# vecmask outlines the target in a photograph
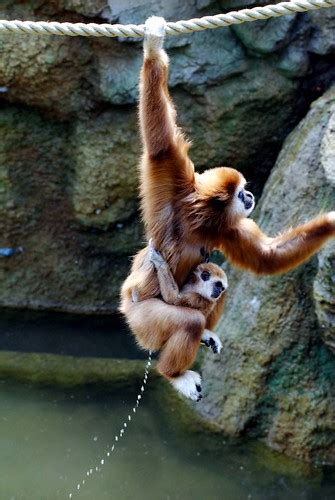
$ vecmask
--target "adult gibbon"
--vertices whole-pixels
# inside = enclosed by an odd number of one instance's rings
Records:
[[[191,331],[196,317],[201,328],[201,334],[198,345],[203,344],[212,349],[213,353],[220,353],[222,346],[221,341],[215,333],[205,328],[206,319],[215,307],[218,300],[223,300],[223,293],[227,290],[228,283],[226,274],[220,267],[213,263],[201,263],[192,272],[181,289],[177,285],[167,263],[159,252],[149,242],[149,250],[148,257],[156,269],[161,295],[163,302],[159,299],[155,299],[157,307],[162,307],[162,313],[160,322],[154,324],[155,332],[154,336],[156,340],[155,350],[163,349],[157,365],[157,370],[165,375],[172,375],[169,379],[177,390],[193,400],[199,401],[202,397],[201,392],[201,379],[198,373],[189,370],[184,377],[176,377],[176,370],[185,365],[184,357],[186,353],[182,346],[172,357],[169,344],[164,348],[165,343],[171,335],[171,329],[182,326],[184,330]],[[148,331],[145,324],[143,330],[137,330],[137,337],[142,343],[147,344],[152,336],[152,331]],[[179,320],[172,323],[166,313],[164,304],[176,305],[175,314],[179,314]],[[134,303],[141,302],[141,291],[134,288],[132,292],[132,299]],[[185,379],[191,379],[196,384],[185,383]],[[149,315],[152,301],[147,301]],[[190,314],[193,321],[188,325]],[[139,314],[144,314],[142,306]],[[187,359],[187,365],[191,361]]]
[[[234,169],[225,167],[212,168],[198,175],[194,170],[194,166],[188,155],[189,145],[176,125],[176,112],[168,92],[167,82],[168,70],[168,58],[163,48],[165,22],[163,18],[151,17],[145,23],[144,60],[140,78],[140,124],[143,146],[143,155],[140,168],[141,182],[141,207],[148,240],[152,238],[154,247],[161,251],[178,285],[182,286],[193,269],[203,261],[204,254],[218,248],[233,264],[258,274],[274,274],[284,272],[302,263],[312,255],[331,237],[335,236],[335,212],[329,212],[295,228],[288,229],[275,237],[266,236],[254,221],[247,218],[254,208],[254,196],[245,189],[246,181],[241,173]],[[123,284],[121,295],[121,309],[142,348],[155,350],[161,343],[155,336],[160,330],[157,326],[168,317],[171,326],[169,338],[165,340],[161,355],[168,349],[174,373],[169,370],[169,362],[165,359],[163,375],[172,378],[184,377],[184,384],[194,387],[184,392],[194,392],[195,382],[190,379],[185,371],[190,365],[198,348],[203,328],[195,311],[190,309],[187,321],[181,323],[178,308],[158,300],[160,289],[158,279],[153,265],[147,257],[148,246],[135,255],[130,275]],[[222,303],[220,299],[206,320],[206,328],[212,331],[222,311]],[[134,303],[131,296],[133,287],[141,291],[142,302]],[[143,339],[137,334],[144,329],[149,333]],[[177,367],[173,362],[174,358],[182,360]],[[181,348],[184,352],[184,357],[178,356]]]

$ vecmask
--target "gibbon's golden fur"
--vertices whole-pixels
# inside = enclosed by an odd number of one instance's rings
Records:
[[[253,220],[247,218],[254,207],[254,196],[245,189],[246,181],[240,172],[232,168],[224,167],[212,168],[200,174],[194,171],[194,166],[188,155],[189,145],[176,125],[176,112],[168,92],[167,82],[168,72],[168,58],[163,48],[165,21],[161,18],[149,18],[146,23],[144,46],[144,59],[140,79],[140,124],[143,146],[143,154],[140,168],[141,182],[141,207],[147,238],[152,238],[154,247],[161,251],[178,285],[182,286],[192,270],[203,261],[203,254],[219,248],[229,261],[238,266],[258,274],[271,274],[282,273],[302,263],[316,252],[331,237],[335,236],[335,211],[325,214],[295,228],[288,229],[275,237],[267,237]],[[180,366],[170,363],[176,368],[173,374],[171,370],[161,371],[163,375],[170,377],[178,376],[186,370],[198,347],[203,327],[199,311],[184,308],[181,315],[179,308],[159,300],[160,287],[154,267],[146,257],[149,248],[143,248],[134,258],[130,275],[123,285],[121,293],[121,308],[140,345],[146,349],[159,349],[162,343],[155,333],[162,330],[161,322],[167,323],[163,330],[172,334],[165,342],[161,355],[168,348],[172,359],[179,350],[188,351],[188,355],[181,358]],[[206,320],[206,328],[212,330],[222,311],[221,299]],[[134,287],[141,292],[142,302],[133,304],[131,292]],[[148,332],[143,338],[139,333],[144,331]],[[163,367],[170,366],[167,360]]]

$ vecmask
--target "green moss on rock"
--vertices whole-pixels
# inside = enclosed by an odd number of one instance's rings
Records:
[[[206,356],[203,375],[206,382],[206,397],[199,407],[201,414],[218,423],[225,432],[231,435],[247,434],[261,437],[272,448],[293,457],[312,462],[335,462],[335,395],[334,390],[335,358],[327,346],[332,336],[332,321],[323,319],[329,314],[324,299],[331,296],[334,268],[326,256],[331,254],[329,245],[319,255],[295,270],[278,277],[256,277],[228,269],[230,288],[225,313],[219,326],[223,341],[223,352],[220,358]],[[335,89],[332,89],[314,104],[308,114],[286,141],[260,200],[257,218],[262,228],[270,235],[276,234],[285,227],[305,221],[319,213],[334,208],[335,190],[323,166],[329,164],[320,156],[320,149],[335,111]],[[323,158],[332,153],[330,148],[323,151]],[[315,298],[318,302],[317,308],[323,312],[316,315]]]

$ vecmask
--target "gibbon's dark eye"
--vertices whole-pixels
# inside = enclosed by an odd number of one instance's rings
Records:
[[[244,202],[244,197],[245,199],[244,192],[242,189],[238,194],[238,198],[243,202]]]
[[[208,281],[210,278],[210,273],[206,271],[205,271],[201,273],[201,279],[204,281]]]

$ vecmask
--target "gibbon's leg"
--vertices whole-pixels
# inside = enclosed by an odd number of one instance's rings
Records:
[[[219,241],[217,247],[221,249],[229,260],[234,264],[259,274],[272,274],[281,273],[293,268],[306,260],[319,250],[322,245],[330,238],[335,236],[335,211],[319,216],[312,220],[295,228],[290,229],[273,238],[266,236],[260,229],[254,221],[244,218],[239,221],[238,225],[223,235],[222,241]]]
[[[204,330],[205,323],[205,319],[202,313],[194,309],[180,308],[180,314],[188,313],[187,321],[184,320],[187,318],[180,318],[180,324],[171,324],[171,328],[175,328],[170,333],[169,337],[162,349],[157,367],[158,370],[161,374],[170,379],[181,375],[185,370],[191,366],[195,359],[199,347],[202,334]]]
[[[168,379],[175,388],[185,396],[189,398],[197,401],[201,399],[201,376],[195,372],[186,369],[192,365],[196,357],[200,342],[204,326],[205,318],[197,311],[193,309],[193,323],[190,322],[187,326],[187,330],[183,329],[176,330],[170,337],[161,351],[157,365],[157,369],[164,377]],[[196,320],[198,314],[202,316],[201,321]]]
[[[201,344],[203,344],[207,347],[211,349],[214,353],[220,353],[222,346],[221,340],[219,338],[215,333],[207,329],[205,329],[201,337]]]
[[[144,349],[156,351],[160,350],[173,335],[178,331],[184,332],[182,336],[184,342],[178,343],[176,340],[173,344],[175,348],[173,352],[177,351],[178,346],[190,345],[195,354],[185,354],[185,359],[191,358],[195,357],[196,351],[200,343],[200,338],[205,326],[205,318],[199,311],[189,308],[170,305],[157,298],[153,298],[133,303],[127,302],[124,312],[127,322],[134,333],[138,343]],[[176,367],[166,371],[171,376],[179,374],[189,366],[183,366],[183,355],[176,362]],[[174,367],[174,360],[171,360],[171,366]],[[186,337],[190,337],[189,341]]]

